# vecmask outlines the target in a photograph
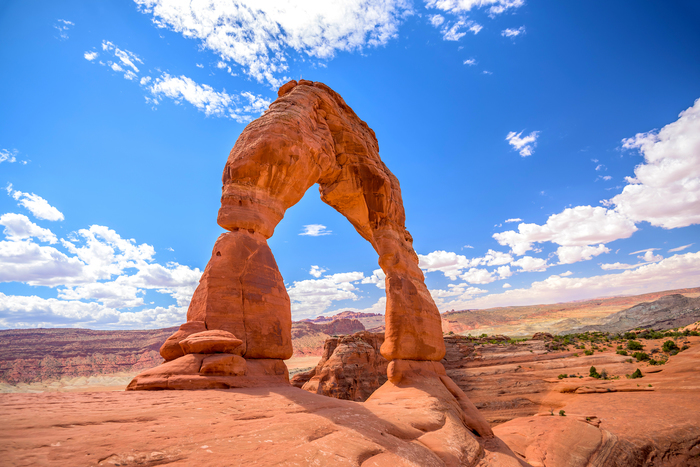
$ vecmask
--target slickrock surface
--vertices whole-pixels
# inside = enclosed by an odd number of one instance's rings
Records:
[[[387,466],[441,467],[454,464],[454,459],[463,459],[465,465],[492,466],[523,466],[499,439],[476,437],[464,428],[453,399],[447,397],[444,386],[435,386],[436,378],[428,379],[413,375],[413,380],[386,385],[375,399],[363,404],[316,395],[290,386],[284,387],[226,390],[153,392],[8,394],[0,395],[0,460],[7,466],[145,465],[216,466]]]
[[[389,362],[380,355],[380,347],[384,340],[384,335],[380,333],[359,332],[349,336],[330,338],[325,342],[323,355],[317,366],[308,372],[296,374],[291,380],[291,384],[310,392],[337,398],[358,401],[365,401],[378,388],[387,381],[387,367]]]

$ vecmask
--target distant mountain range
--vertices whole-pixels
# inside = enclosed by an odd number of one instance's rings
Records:
[[[604,319],[601,324],[575,328],[561,334],[577,332],[596,331],[618,333],[638,328],[656,330],[661,330],[684,327],[700,320],[700,297],[693,298],[678,294],[672,294],[660,298],[652,302],[644,302],[622,311],[613,314]]]
[[[0,383],[18,384],[55,380],[65,377],[85,377],[101,375],[136,373],[144,369],[153,367],[163,362],[158,351],[162,344],[177,328],[133,331],[107,331],[76,329],[40,329],[0,330]],[[659,292],[629,297],[617,297],[557,304],[449,312],[442,315],[444,332],[478,335],[483,333],[522,336],[544,331],[554,333],[600,330],[618,332],[639,327],[655,329],[685,326],[700,319],[700,288]],[[350,334],[365,330],[376,332],[384,332],[384,315],[346,311],[332,316],[293,322],[292,333],[295,356],[321,355],[325,339],[335,335]]]

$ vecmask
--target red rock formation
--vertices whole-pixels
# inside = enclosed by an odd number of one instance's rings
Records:
[[[379,333],[359,332],[349,336],[334,337],[327,339],[324,345],[323,356],[316,367],[308,372],[295,375],[290,383],[307,391],[341,399],[364,401],[378,388],[387,381],[387,367],[389,362],[380,355],[380,347],[384,340],[384,335]]]
[[[203,321],[208,329],[227,330],[244,340],[245,358],[288,358],[291,354],[289,299],[273,257],[266,243],[287,209],[297,203],[312,185],[319,183],[322,200],[343,214],[379,254],[379,263],[387,277],[386,339],[381,352],[388,359],[440,360],[444,353],[439,313],[428,291],[412,245],[412,238],[405,226],[405,215],[398,181],[380,159],[378,145],[374,132],[349,107],[338,94],[323,84],[302,80],[288,83],[280,88],[278,98],[264,115],[247,126],[231,151],[223,175],[223,191],[218,219],[219,225],[229,231],[220,237],[188,310],[188,321]]]

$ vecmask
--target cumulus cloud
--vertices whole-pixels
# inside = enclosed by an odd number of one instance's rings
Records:
[[[505,37],[509,37],[513,38],[525,33],[526,31],[524,26],[520,26],[522,27],[516,29],[508,28],[502,31],[501,35]]]
[[[330,59],[339,51],[350,52],[383,45],[396,36],[400,25],[404,18],[412,12],[410,3],[406,0],[346,0],[342,2],[298,2],[282,1],[256,2],[248,0],[236,0],[228,2],[206,2],[167,0],[135,0],[141,12],[151,15],[155,26],[169,29],[200,42],[202,46],[214,52],[224,61],[237,63],[246,74],[260,82],[266,82],[275,87],[281,85],[286,78],[281,75],[288,70],[288,59],[292,51],[319,59]]]
[[[609,210],[603,207],[579,206],[572,208],[568,208],[560,213],[550,216],[544,225],[520,223],[517,231],[508,231],[494,234],[493,236],[499,244],[509,246],[514,254],[521,255],[532,249],[534,243],[552,242],[562,246],[586,246],[596,244],[604,244],[619,239],[630,237],[637,229],[633,222],[623,215],[614,210]]]
[[[292,313],[295,319],[303,319],[317,316],[323,313],[334,301],[359,299],[356,284],[360,282],[365,278],[363,272],[349,272],[323,276],[323,278],[298,281],[294,281],[292,286],[287,288],[291,301]]]
[[[497,280],[493,273],[485,269],[475,268],[471,268],[459,276],[459,277],[466,282],[472,284],[487,284],[493,282]]]
[[[457,300],[441,302],[439,306],[440,310],[486,308],[503,306],[526,305],[588,299],[607,296],[640,294],[654,291],[693,287],[700,283],[700,252],[669,257],[659,262],[643,265],[637,268],[619,273],[594,276],[583,278],[563,277],[563,275],[553,275],[542,281],[533,282],[528,288],[510,289],[502,293],[485,295],[467,300]]]
[[[534,131],[525,137],[521,137],[522,131],[518,133],[514,132],[509,132],[506,139],[511,146],[516,150],[517,150],[522,157],[526,157],[532,155],[540,131]]]
[[[546,259],[528,256],[523,256],[523,257],[511,263],[512,266],[518,267],[520,271],[529,272],[537,272],[546,270],[549,266]]]
[[[477,269],[477,266],[500,266],[509,264],[514,259],[510,254],[489,249],[483,257],[470,258],[453,252],[449,252],[442,250],[432,252],[427,255],[418,254],[419,260],[419,267],[427,273],[439,271],[452,280],[456,280],[459,276],[468,282],[479,284],[483,284],[491,282],[497,279],[492,273],[482,269]],[[500,278],[504,277],[499,273]]]
[[[644,157],[644,162],[635,168],[633,177],[626,177],[627,184],[621,193],[609,200],[602,202],[608,206],[615,206],[616,210],[634,222],[646,221],[652,225],[668,229],[682,227],[700,223],[700,98],[692,106],[680,113],[678,120],[665,126],[661,130],[638,134],[633,137],[623,140],[623,149],[638,150]]]
[[[477,64],[477,61],[473,58],[472,58],[465,60],[463,63],[464,65],[473,66]]]
[[[386,275],[382,269],[376,269],[371,276],[365,278],[360,282],[363,284],[374,284],[381,289],[385,289],[385,283]]]
[[[52,206],[42,197],[33,193],[25,193],[14,189],[11,183],[6,188],[7,193],[13,198],[18,201],[18,205],[26,208],[37,218],[52,221],[60,221],[64,220],[64,215],[56,208]]]
[[[598,246],[562,246],[557,249],[556,253],[559,258],[559,264],[570,264],[585,260],[589,260],[596,256],[605,253],[609,253],[610,249],[603,244],[599,244]]]
[[[313,277],[320,278],[323,273],[328,271],[326,270],[328,269],[322,268],[316,265],[312,265],[309,274],[313,276]]]
[[[505,289],[507,288],[511,288],[512,286],[508,283],[504,283],[502,287]]]
[[[55,234],[48,229],[45,229],[31,222],[28,217],[20,214],[12,213],[5,213],[0,218],[0,225],[4,226],[4,233],[7,239],[14,242],[19,240],[23,240],[35,237],[44,242],[55,244],[58,240]]]
[[[303,226],[302,232],[298,235],[307,236],[321,236],[328,235],[332,234],[332,231],[327,229],[326,226],[319,224],[311,224]]]
[[[99,55],[100,54],[94,51],[84,52],[84,58],[89,61],[94,61],[92,60],[96,59]]]

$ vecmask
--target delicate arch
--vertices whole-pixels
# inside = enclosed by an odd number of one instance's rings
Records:
[[[362,237],[370,242],[379,256],[379,264],[386,275],[387,304],[385,341],[381,350],[386,359],[441,360],[445,352],[439,313],[425,284],[412,243],[412,237],[405,227],[405,214],[398,180],[380,159],[376,135],[352,110],[337,93],[324,84],[302,80],[289,82],[279,89],[279,97],[262,116],[248,125],[239,137],[229,156],[224,170],[221,206],[218,216],[218,224],[229,232],[220,236],[188,311],[188,322],[204,322],[207,329],[229,330],[245,341],[245,356],[251,358],[289,358],[291,354],[291,314],[288,297],[279,271],[266,241],[272,234],[288,208],[299,202],[309,188],[318,182],[322,200],[347,218]]]

